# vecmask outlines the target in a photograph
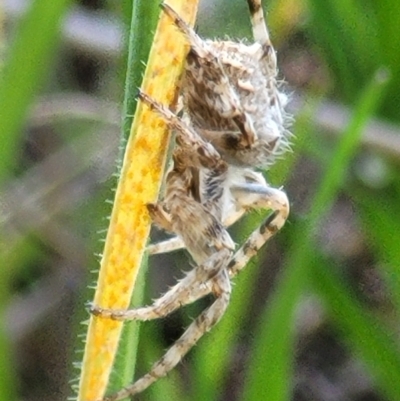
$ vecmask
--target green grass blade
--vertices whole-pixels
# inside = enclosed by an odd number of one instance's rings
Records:
[[[400,53],[398,50],[398,31],[400,16],[400,3],[396,0],[381,0],[371,2],[370,5],[373,9],[376,16],[375,34],[379,44],[379,53],[371,52],[369,50],[369,45],[364,45],[365,51],[368,51],[371,59],[374,59],[383,64],[392,72],[392,80],[384,102],[381,108],[381,115],[394,121],[399,121],[399,115],[398,111],[399,107],[397,99],[400,82]],[[371,57],[371,53],[375,56]]]
[[[312,203],[311,210],[304,226],[297,231],[297,241],[289,257],[286,270],[277,286],[276,291],[265,313],[256,336],[242,399],[248,401],[267,399],[271,401],[282,401],[290,399],[291,387],[291,373],[294,356],[294,336],[292,328],[294,312],[300,297],[307,285],[309,272],[309,265],[308,261],[313,259],[313,234],[321,219],[332,203],[346,173],[346,168],[357,148],[361,135],[363,127],[378,105],[387,82],[386,75],[379,71],[362,93],[352,119],[329,165]]]
[[[274,293],[258,329],[249,361],[249,366],[243,394],[241,400],[252,401],[263,399],[271,401],[286,400],[290,399],[291,389],[290,378],[292,374],[292,362],[294,355],[294,334],[292,330],[294,310],[307,282],[307,275],[300,265],[293,264],[285,272]]]
[[[320,296],[328,313],[341,329],[343,336],[351,344],[352,348],[365,363],[367,368],[373,375],[374,380],[389,400],[398,401],[400,392],[400,356],[398,344],[396,344],[395,335],[389,334],[378,320],[373,318],[354,298],[350,289],[346,287],[340,279],[323,263],[313,264],[312,275],[315,289]]]
[[[312,229],[318,225],[323,215],[330,207],[335,199],[335,195],[346,175],[346,167],[354,154],[359,143],[365,125],[376,109],[382,97],[383,91],[386,87],[388,82],[388,73],[384,70],[378,70],[374,77],[361,94],[360,100],[356,106],[352,119],[343,136],[338,149],[328,167],[326,173],[315,197],[313,203],[308,219],[308,225],[311,229],[307,231],[308,235],[312,235]]]
[[[23,126],[28,108],[48,71],[50,61],[54,54],[54,49],[59,38],[60,24],[70,2],[69,0],[37,0],[32,3],[30,8],[21,20],[5,62],[0,84],[0,136],[1,140],[0,153],[0,182],[7,176],[8,172],[15,167],[16,153],[20,144],[21,136],[20,132]]]
[[[374,249],[382,263],[380,263],[385,281],[387,287],[393,303],[397,312],[397,317],[400,317],[400,251],[398,233],[398,228],[400,225],[400,216],[398,210],[398,205],[400,201],[399,196],[389,201],[383,201],[382,197],[375,196],[371,193],[358,191],[356,198],[356,202],[361,215],[365,230],[369,237],[371,249]]]
[[[363,4],[362,6],[353,0],[329,0],[322,2],[318,0],[309,0],[312,15],[311,30],[315,41],[320,44],[328,67],[332,70],[338,83],[337,88],[348,101],[354,101],[360,85],[364,85],[371,73],[378,67],[377,62],[382,63],[379,57],[371,57],[371,54],[377,55],[380,53],[377,38],[375,16],[370,7]]]
[[[55,46],[58,40],[61,20],[67,9],[69,0],[37,0],[32,3],[30,8],[21,20],[12,42],[6,52],[7,56],[2,67],[0,78],[0,139],[1,143],[0,150],[0,182],[5,181],[15,167],[15,162],[18,148],[21,144],[21,137],[24,120],[28,108],[40,86],[43,79],[46,75]],[[15,373],[12,364],[11,346],[5,331],[2,327],[0,332],[0,348],[3,359],[1,364],[0,383],[0,399],[9,400],[17,400],[16,384],[14,378]],[[1,294],[0,308],[3,312],[9,293],[9,281],[11,269],[4,269]]]
[[[151,2],[144,0],[135,0],[133,4],[132,17],[129,38],[126,75],[124,97],[123,116],[124,114],[123,125],[123,138],[127,138],[130,132],[131,127],[136,104],[136,95],[142,81],[142,77],[145,67],[145,62],[148,58],[149,53],[158,17],[160,12],[160,8],[158,2]]]

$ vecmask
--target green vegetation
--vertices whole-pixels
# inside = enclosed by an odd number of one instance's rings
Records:
[[[178,369],[151,387],[140,399],[152,401],[174,400],[217,401],[230,389],[230,374],[240,377],[234,387],[235,399],[242,401],[284,401],[292,398],[298,351],[298,308],[306,296],[315,295],[323,307],[322,319],[350,354],[359,359],[370,376],[375,391],[385,400],[397,401],[400,393],[400,351],[396,341],[398,321],[400,314],[400,249],[397,232],[400,225],[400,150],[394,146],[374,148],[363,136],[371,118],[399,125],[400,50],[397,43],[400,6],[397,0],[364,1],[346,0],[306,1],[295,16],[286,17],[273,14],[284,8],[285,0],[277,0],[268,5],[270,21],[287,18],[285,34],[270,26],[271,36],[279,38],[281,64],[291,58],[295,63],[294,70],[317,65],[319,79],[314,79],[312,71],[302,88],[293,88],[294,92],[301,92],[306,104],[298,113],[294,127],[293,153],[281,160],[267,174],[275,186],[284,185],[290,199],[296,193],[289,221],[282,231],[235,280],[231,304],[226,315],[217,327],[205,336],[185,360],[183,375]],[[54,51],[60,22],[67,9],[65,0],[36,0],[7,47],[0,86],[0,173],[2,198],[6,199],[12,185],[19,185],[19,176],[33,168],[23,161],[24,125],[29,108],[40,93],[77,89],[53,81],[59,72],[48,73],[50,57]],[[5,218],[1,248],[1,307],[3,312],[15,302],[15,296],[33,291],[59,265],[58,258],[65,262],[76,251],[68,245],[66,255],[55,257],[59,249],[51,242],[49,233],[42,229],[47,223],[21,225],[18,240],[8,242],[7,235],[14,226]],[[152,36],[151,23],[141,30],[141,21],[154,21],[154,8],[145,8],[146,1],[135,3],[132,27],[126,24],[128,55],[112,65],[115,73],[110,82],[102,82],[98,91],[91,96],[117,100],[124,110],[122,136],[129,130],[132,104],[141,73],[140,65]],[[107,209],[103,206],[105,195],[96,191],[70,205],[70,210],[47,213],[53,229],[64,223],[75,237],[86,244],[76,252],[85,252],[91,258],[98,234],[90,235],[98,228],[106,226]],[[136,350],[141,373],[162,355],[167,345],[162,335],[160,321],[143,324],[138,349],[134,335],[125,334],[112,385],[114,389],[131,377]],[[351,205],[353,222],[359,231],[364,259],[335,250],[337,254],[327,251],[327,237],[322,234],[332,222],[330,212],[343,199]],[[348,273],[353,261],[366,260],[375,269],[388,301],[372,305]],[[248,32],[248,21],[243,17],[246,5],[243,0],[227,0],[216,7],[214,13],[217,17],[229,11],[230,21],[238,21],[239,27],[229,26],[229,31],[210,17],[200,29],[203,35],[226,34],[237,37],[237,32]],[[346,107],[350,119],[335,136],[326,135],[319,121],[319,103],[328,100]],[[100,126],[99,117],[93,126],[89,118],[76,117],[73,128],[59,120],[53,128],[67,145],[76,146],[76,140],[92,133]],[[16,400],[17,372],[8,356],[0,365],[0,399]],[[263,219],[259,213],[253,213],[235,230],[237,243]],[[189,322],[205,304],[192,306],[177,314],[178,330]],[[304,161],[317,167],[317,174],[295,182]],[[7,321],[5,317],[0,335],[0,350],[10,354],[11,342],[5,330]],[[109,9],[124,22],[130,20],[131,9],[113,10],[110,2]],[[81,291],[77,308],[81,319],[84,302],[91,299],[87,291]],[[63,193],[63,183],[56,180],[45,190]],[[178,256],[173,263],[183,270],[189,269],[187,259]],[[80,354],[71,356],[73,345],[60,348],[70,354],[69,359],[79,362]],[[146,273],[150,277],[164,274],[163,266],[154,266],[155,274]],[[87,270],[88,258],[80,258],[81,269]],[[79,327],[71,323],[70,336]],[[375,131],[375,141],[381,141],[380,132]],[[22,218],[13,208],[10,215]],[[45,191],[34,195],[46,199]],[[266,276],[265,271],[274,268],[274,273]],[[353,238],[346,238],[338,243],[351,242]],[[300,64],[304,57],[313,62]],[[268,258],[270,248],[274,255],[273,260]],[[145,277],[139,290],[144,292]],[[126,59],[131,67],[125,72]],[[1,210],[1,215],[7,216],[7,210]],[[147,303],[136,299],[135,304]],[[218,26],[212,33],[205,32]]]

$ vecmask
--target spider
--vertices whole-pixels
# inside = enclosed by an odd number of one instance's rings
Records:
[[[143,92],[138,95],[141,101],[161,116],[176,133],[176,145],[173,155],[173,168],[167,175],[164,200],[147,206],[151,217],[158,226],[179,236],[166,242],[149,246],[150,253],[166,252],[185,247],[196,263],[196,267],[164,295],[149,306],[130,310],[115,310],[93,306],[90,311],[96,316],[118,320],[147,320],[159,318],[210,293],[216,298],[211,306],[200,314],[162,358],[153,365],[149,373],[116,393],[105,397],[102,401],[116,401],[139,393],[173,369],[204,333],[210,330],[222,317],[229,303],[232,277],[245,267],[250,258],[285,224],[289,211],[289,202],[283,190],[270,187],[256,168],[267,168],[288,146],[289,132],[285,129],[289,118],[283,110],[287,98],[278,91],[276,55],[269,38],[261,6],[261,0],[248,0],[255,44],[249,45],[228,41],[202,40],[179,16],[170,6],[163,3],[162,7],[191,43],[182,86],[182,96],[185,114],[182,119]],[[273,212],[236,252],[234,244],[226,228],[235,222],[249,209],[268,208]]]

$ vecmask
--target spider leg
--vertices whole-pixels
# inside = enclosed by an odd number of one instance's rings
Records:
[[[227,267],[231,279],[243,270],[249,262],[252,257],[256,255],[260,248],[271,238],[277,233],[284,224],[285,220],[278,211],[275,211],[256,229],[236,252],[231,259]],[[199,299],[211,292],[211,283],[210,281],[201,286],[197,287],[192,290],[191,297],[194,299]]]
[[[165,253],[172,252],[176,250],[183,249],[185,248],[185,245],[182,239],[178,237],[174,237],[167,240],[158,243],[152,244],[150,244],[147,248],[147,252],[151,255]]]
[[[261,0],[247,0],[248,5],[250,13],[253,35],[255,41],[262,45],[263,52],[262,59],[268,71],[269,71],[275,75],[277,68],[277,61],[276,54],[270,39],[266,23],[264,16]]]
[[[130,310],[117,310],[94,307],[92,313],[104,317],[120,320],[130,320],[134,319],[143,320],[156,319],[167,315],[182,306],[193,302],[210,292],[210,282],[206,283],[221,267],[224,262],[229,257],[230,251],[226,249],[222,249],[208,258],[204,263],[188,273],[183,279],[162,297],[155,301],[153,305],[146,307]],[[261,226],[253,232],[248,239],[229,261],[228,269],[231,276],[235,275],[246,266],[248,262],[269,239],[285,224],[289,211],[289,204],[286,194],[281,190],[259,184],[245,184],[234,186],[231,190],[240,206],[244,208],[267,208],[275,210]],[[203,286],[196,286],[196,283],[203,283]]]
[[[92,306],[90,312],[96,316],[122,321],[127,320],[138,320],[143,321],[156,319],[164,317],[183,306],[194,302],[201,297],[205,296],[210,291],[197,293],[194,289],[201,286],[201,284],[205,283],[211,279],[223,269],[232,256],[232,252],[226,249],[223,249],[208,258],[205,262],[187,273],[185,277],[174,286],[165,294],[149,306],[126,310],[110,309],[97,306]]]
[[[189,101],[188,107],[190,110],[191,119],[194,124],[196,123],[196,115],[199,115],[199,120],[208,119],[212,119],[212,116],[207,116],[211,111],[219,117],[217,118],[231,119],[239,130],[235,136],[231,135],[232,139],[235,138],[237,147],[246,148],[250,147],[256,141],[257,137],[252,120],[243,108],[239,97],[232,86],[221,62],[220,58],[213,48],[208,42],[201,39],[192,28],[188,26],[182,19],[168,4],[164,3],[161,6],[164,12],[171,17],[175,24],[187,38],[190,44],[190,50],[187,56],[186,75],[192,85],[183,85],[183,90],[187,92],[187,96],[183,96]],[[201,98],[197,97],[200,92],[202,94]],[[191,106],[190,101],[196,103]]]
[[[237,275],[248,263],[253,256],[256,255],[260,248],[282,228],[287,219],[289,212],[289,202],[285,193],[278,189],[259,184],[248,184],[244,185],[238,185],[232,189],[236,196],[238,201],[243,208],[267,208],[274,211],[249,237],[235,253],[227,266],[231,278]],[[198,300],[212,291],[210,281],[203,285],[192,289],[191,297]]]
[[[248,5],[249,9],[254,39],[261,44],[269,46],[272,46],[266,24],[262,7],[261,0],[247,0]]]
[[[260,208],[276,210],[280,212],[284,218],[285,221],[289,213],[289,202],[286,194],[282,190],[271,187],[271,186],[252,183],[248,183],[246,184],[236,185],[231,187],[230,189],[239,207],[247,209],[256,209]]]
[[[157,203],[150,203],[146,205],[153,222],[158,226],[168,232],[171,232],[173,229],[173,223],[172,223],[170,214],[165,210],[163,202],[159,202]]]
[[[219,154],[212,145],[206,142],[198,135],[196,131],[186,124],[171,111],[163,105],[159,103],[145,93],[140,91],[138,96],[140,100],[153,110],[156,110],[163,118],[171,129],[175,130],[177,134],[176,140],[181,149],[178,149],[179,153],[179,161],[182,165],[179,170],[185,169],[188,167],[202,167],[212,169],[225,164],[222,160]],[[177,169],[177,153],[175,152],[174,168]]]
[[[226,270],[222,269],[212,280],[212,286],[216,299],[213,304],[196,318],[187,329],[184,333],[166,353],[162,358],[153,365],[149,373],[148,373],[131,385],[129,385],[123,389],[112,395],[104,397],[101,401],[118,401],[141,392],[160,378],[164,376],[177,365],[186,354],[206,332],[210,330],[221,318],[225,312],[229,303],[231,290],[230,280]]]
[[[250,236],[234,255],[228,266],[229,273],[232,277],[245,267],[248,262],[268,240],[280,230],[286,222],[289,212],[289,202],[286,194],[281,190],[274,188],[257,184],[248,184],[232,188],[232,191],[235,195],[237,200],[241,207],[254,208],[266,208],[274,211]]]

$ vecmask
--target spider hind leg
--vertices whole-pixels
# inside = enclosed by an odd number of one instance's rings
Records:
[[[198,316],[191,324],[182,335],[171,347],[162,358],[157,361],[152,367],[149,372],[132,384],[112,395],[104,397],[102,401],[118,401],[141,392],[160,378],[166,376],[168,372],[172,370],[205,333],[209,331],[221,318],[224,314],[229,303],[231,291],[230,279],[226,270],[222,270],[212,279],[213,289],[216,298],[212,305]]]

